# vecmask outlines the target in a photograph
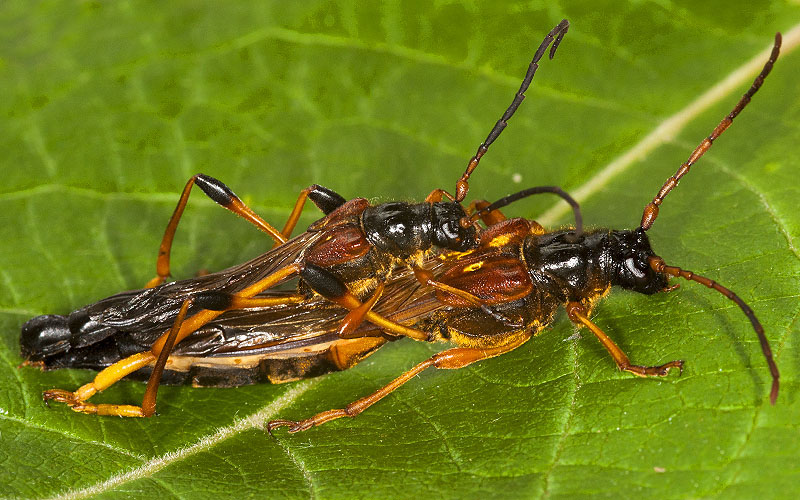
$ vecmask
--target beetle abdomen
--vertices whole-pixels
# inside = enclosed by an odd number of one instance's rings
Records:
[[[22,357],[31,362],[40,363],[45,369],[72,368],[85,368],[99,370],[131,354],[145,350],[146,346],[141,345],[128,335],[108,326],[93,321],[79,310],[67,316],[53,315],[38,316],[23,324],[20,344]]]
[[[58,315],[43,315],[31,319],[23,325],[20,340],[21,354],[23,358],[32,361],[42,361],[47,357],[68,351],[71,332],[68,326],[66,317]]]

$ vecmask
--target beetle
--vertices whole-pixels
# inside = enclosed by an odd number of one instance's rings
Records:
[[[102,370],[93,381],[73,392],[56,389],[44,391],[44,399],[67,403],[74,411],[122,416],[152,416],[159,384],[191,383],[195,386],[231,387],[264,381],[280,383],[350,368],[389,341],[407,336],[428,341],[436,340],[435,335],[406,325],[422,320],[444,305],[430,297],[420,298],[428,289],[417,276],[420,270],[408,270],[390,278],[380,301],[362,305],[327,269],[305,263],[330,292],[308,296],[289,290],[277,290],[272,287],[288,282],[287,263],[303,262],[304,252],[325,234],[310,230],[248,262],[223,271],[114,295],[65,315],[46,315],[35,317],[23,325],[20,343],[24,363],[45,369],[80,368]],[[143,406],[92,404],[85,400],[128,375],[149,380]],[[505,219],[498,209],[522,197],[551,191],[547,186],[527,189],[475,211],[472,218]],[[369,305],[369,321],[341,329],[352,309]],[[577,229],[569,233],[581,234],[582,218],[576,201],[565,195],[573,205]],[[446,289],[469,300],[472,296],[437,282],[431,282],[435,289]],[[426,259],[426,265],[441,266],[439,257]],[[507,223],[497,222],[489,227],[501,232]],[[490,308],[482,308],[491,316],[498,316]],[[327,299],[336,295],[337,302]]]

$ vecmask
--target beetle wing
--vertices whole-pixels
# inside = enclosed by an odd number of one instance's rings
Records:
[[[167,283],[154,288],[122,292],[77,310],[68,316],[66,321],[71,331],[70,349],[79,349],[95,344],[109,337],[123,334],[129,337],[129,342],[147,347],[171,327],[183,302],[197,293],[212,290],[230,293],[235,293],[294,262],[301,260],[306,249],[320,238],[320,233],[305,232],[285,243],[245,263],[208,275]],[[200,309],[196,305],[189,310],[189,316]],[[276,296],[284,292],[270,290]]]
[[[339,338],[337,330],[349,311],[321,297],[317,296],[303,303],[227,311],[195,332],[176,347],[175,353],[211,356],[236,356],[245,351],[251,354],[275,353],[310,345],[333,341]],[[380,299],[375,306],[373,311],[393,321],[407,325],[414,324],[442,308],[444,304],[437,300],[431,290],[421,286],[411,272],[402,271],[389,280]],[[365,321],[359,328],[349,334],[347,338],[379,337],[384,335],[379,327]],[[273,296],[279,292],[268,292]]]

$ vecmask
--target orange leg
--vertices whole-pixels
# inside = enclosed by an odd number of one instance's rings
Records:
[[[433,275],[430,271],[420,268],[414,267],[413,269],[416,279],[423,285],[431,287],[439,291],[462,299],[474,306],[479,308],[485,313],[491,316],[502,323],[514,328],[521,328],[524,323],[521,317],[513,318],[498,312],[485,300],[471,293],[435,280]],[[439,300],[447,304],[447,300],[440,297]]]
[[[147,417],[152,416],[155,412],[157,394],[163,372],[168,358],[174,347],[178,333],[192,302],[191,299],[187,299],[183,303],[174,323],[167,338],[164,346],[159,354],[147,384],[141,408],[142,416]]]
[[[489,212],[481,214],[481,219],[487,226],[491,226],[497,223],[507,220],[507,217],[499,210],[493,210]],[[491,204],[485,200],[475,200],[470,203],[467,209],[467,214],[470,215],[484,209]]]
[[[420,341],[429,341],[430,337],[427,332],[417,329],[405,326],[390,320],[385,317],[370,310],[380,295],[381,288],[367,302],[362,303],[353,295],[348,291],[343,296],[336,298],[328,298],[329,300],[350,310],[353,314],[346,317],[341,324],[339,332],[346,337],[346,334],[353,331],[364,319],[377,326],[387,332],[411,338]]]
[[[364,320],[382,294],[384,287],[384,283],[381,282],[371,297],[365,302],[350,311],[341,322],[338,332],[339,336],[344,337],[353,332]]]
[[[588,319],[586,310],[580,303],[574,302],[569,302],[566,307],[567,313],[571,321],[576,324],[588,327],[603,345],[611,355],[620,370],[625,371],[641,377],[656,376],[666,376],[671,368],[678,368],[681,372],[684,363],[682,360],[674,361],[658,366],[643,366],[631,364],[627,355],[595,324]]]
[[[129,405],[93,404],[85,401],[96,393],[104,390],[129,374],[153,363],[156,359],[155,355],[149,351],[136,354],[117,362],[98,373],[94,380],[73,392],[57,389],[45,390],[42,398],[46,401],[52,400],[67,404],[73,411],[90,414],[135,417],[143,416],[140,407]]]
[[[346,200],[337,193],[327,188],[315,184],[301,191],[293,209],[281,233],[288,240],[297,223],[306,201],[310,198],[315,205],[326,215],[346,204]]]
[[[434,203],[441,202],[444,197],[445,197],[451,201],[455,201],[454,196],[442,189],[437,188],[430,193],[425,199],[425,202]]]
[[[155,358],[155,353],[149,352],[136,354],[117,363],[100,372],[93,382],[85,385],[73,393],[56,389],[45,391],[43,396],[45,401],[52,400],[68,404],[72,410],[83,413],[107,416],[134,417],[149,417],[155,413],[156,395],[165,364],[174,345],[177,334],[188,310],[191,300],[185,300],[177,316],[169,333],[168,343],[158,356],[154,369],[149,379],[141,407],[130,405],[106,404],[96,404],[85,402],[92,395],[107,388],[120,379],[136,370],[152,363]]]
[[[292,264],[281,269],[238,292],[234,297],[241,299],[253,299],[251,307],[302,302],[305,298],[300,295],[293,295],[285,297],[270,299],[268,304],[263,303],[262,299],[254,297],[258,294],[291,278],[299,272],[300,266],[296,264]],[[213,309],[203,309],[184,321],[175,340],[176,344],[201,327],[233,307],[229,305]],[[151,350],[155,353],[160,353],[166,343],[169,331],[160,337],[153,345]]]
[[[478,361],[503,354],[512,350],[526,342],[530,337],[530,333],[526,333],[515,339],[507,345],[485,349],[475,348],[453,348],[436,354],[407,371],[385,386],[370,395],[355,401],[344,408],[325,411],[301,421],[279,420],[273,420],[267,424],[267,429],[271,434],[274,429],[284,426],[290,427],[288,432],[292,433],[306,430],[333,420],[344,417],[354,417],[373,405],[429,367],[434,367],[438,369],[459,369]]]
[[[288,240],[298,221],[303,209],[309,193],[315,186],[311,186],[301,191],[289,217],[281,233],[284,238]],[[282,242],[276,241],[274,246],[279,246]]]
[[[382,286],[378,288],[372,298],[363,305],[359,298],[352,294],[340,278],[325,268],[306,262],[299,276],[316,292],[328,300],[351,311],[341,324],[339,331],[345,334],[352,331],[365,319],[384,330],[388,332],[422,341],[429,341],[429,333],[420,330],[408,327],[392,321],[372,311],[371,307],[376,302],[382,291]]]
[[[348,334],[353,332],[363,321],[367,320],[374,324],[379,326],[385,331],[414,339],[420,341],[429,341],[429,334],[421,330],[404,326],[388,319],[371,311],[383,292],[384,283],[381,283],[371,297],[365,303],[360,303],[356,297],[348,293],[344,297],[337,299],[342,306],[351,309],[341,323],[337,334],[346,339]],[[474,305],[482,307],[483,303],[480,299],[469,293],[432,280],[428,282],[422,282],[472,301]],[[421,270],[426,273],[429,271]]]
[[[163,283],[170,274],[170,252],[176,230],[192,189],[195,184],[203,190],[205,194],[218,204],[245,219],[269,235],[279,244],[284,242],[288,239],[280,232],[260,217],[241,201],[226,185],[214,178],[203,174],[198,174],[189,179],[183,190],[175,209],[166,228],[159,250],[157,261],[157,276],[147,283],[146,288],[151,288]]]
[[[487,304],[483,300],[473,294],[438,281],[436,281],[431,271],[417,267],[413,267],[413,271],[418,282],[423,285],[432,287],[438,290],[461,298],[473,305],[479,307],[485,306]]]
[[[347,334],[352,333],[365,319],[387,332],[409,337],[419,341],[430,341],[429,333],[394,322],[376,313],[371,310],[383,291],[383,283],[379,286],[370,299],[363,303],[347,289],[346,285],[337,277],[324,268],[307,263],[301,275],[316,292],[334,303],[350,310],[348,314],[341,323],[338,332],[343,338],[347,338]],[[472,294],[435,280],[431,272],[416,266],[413,270],[417,279],[420,283],[461,298],[473,305],[482,308],[488,313],[507,323],[508,319],[500,317],[486,305],[484,301]]]

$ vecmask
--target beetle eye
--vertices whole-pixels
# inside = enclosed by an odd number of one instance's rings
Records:
[[[636,277],[641,279],[646,277],[645,273],[636,267],[635,261],[631,256],[625,260],[625,265],[628,270]]]
[[[458,233],[457,229],[451,221],[449,221],[441,227],[448,239],[458,239]]]

